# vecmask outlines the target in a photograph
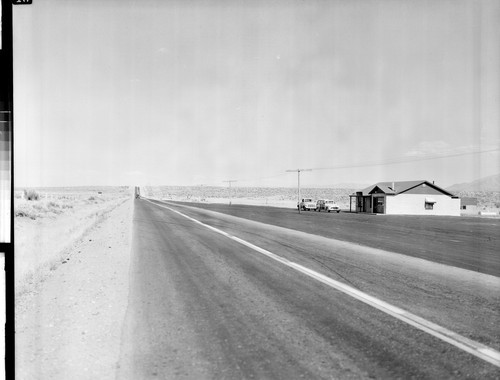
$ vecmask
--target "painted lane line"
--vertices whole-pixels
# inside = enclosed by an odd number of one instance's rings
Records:
[[[273,253],[235,236],[197,220],[193,218],[167,206],[155,203],[145,198],[145,200],[155,205],[169,210],[185,218],[241,244],[314,279],[381,311],[458,348],[494,365],[500,368],[500,352],[480,343],[467,338],[443,327],[393,305],[358,290],[341,282],[335,280],[315,271]]]
[[[297,270],[308,275],[313,278],[338,290],[404,322],[427,333],[459,348],[492,364],[500,367],[500,353],[482,344],[469,339],[451,331],[445,328],[385,302],[344,284],[302,266],[302,265],[293,263],[292,265]]]

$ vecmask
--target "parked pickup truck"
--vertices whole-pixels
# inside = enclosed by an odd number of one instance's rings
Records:
[[[339,213],[341,211],[340,210],[339,206],[335,204],[333,200],[318,200],[316,206],[316,211],[322,211],[322,210],[326,211],[331,212],[331,211]]]
[[[297,207],[302,210],[315,210],[316,208],[316,204],[312,199],[308,198],[305,198],[301,200]]]

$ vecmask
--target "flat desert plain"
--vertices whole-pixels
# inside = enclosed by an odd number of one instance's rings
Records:
[[[298,193],[297,188],[290,188],[280,187],[274,188],[233,186],[232,188],[220,186],[149,186],[140,188],[143,195],[157,199],[199,203],[210,203],[250,205],[276,207],[295,208],[297,204]],[[301,188],[301,198],[311,198],[315,201],[319,199],[326,199],[333,200],[342,210],[350,210],[350,196],[364,187],[356,188],[323,188],[305,187]],[[500,191],[460,191],[452,193],[460,197],[466,197],[477,198],[478,205],[477,211],[492,213],[499,217],[500,211]]]
[[[133,217],[133,188],[108,188],[86,187],[82,188],[27,189],[34,190],[38,196],[36,200],[28,200],[22,188],[16,192],[15,242],[16,254],[16,373],[19,378],[49,378],[53,379],[80,378],[115,378],[121,342],[121,328],[128,303],[132,221]],[[488,275],[497,285],[500,272],[497,250],[499,239],[497,218],[418,218],[375,216],[346,213],[334,214],[308,212],[298,213],[295,208],[296,201],[292,189],[283,194],[269,189],[229,193],[227,189],[197,189],[198,193],[179,186],[174,192],[171,188],[140,188],[143,195],[156,193],[157,198],[176,198],[190,205],[303,232],[404,254],[444,264],[446,269],[457,267]],[[257,207],[236,204],[245,199],[279,207]],[[336,193],[321,188],[313,197],[334,198]],[[349,191],[341,191],[336,200],[340,204]]]
[[[131,197],[131,191],[126,187],[72,187],[64,188],[15,189],[15,216],[14,220],[15,242],[15,263],[16,293],[27,291],[50,272],[66,262],[75,242],[82,238],[112,210]]]

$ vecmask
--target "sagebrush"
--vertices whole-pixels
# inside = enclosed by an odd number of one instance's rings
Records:
[[[24,192],[24,197],[26,200],[33,201],[38,201],[40,198],[40,196],[38,192],[35,191],[37,190],[29,189],[30,190],[25,189]]]

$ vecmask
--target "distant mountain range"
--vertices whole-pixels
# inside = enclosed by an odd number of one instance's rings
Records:
[[[495,175],[482,178],[471,182],[465,183],[456,184],[451,186],[446,189],[453,192],[466,191],[500,191],[500,173]]]

